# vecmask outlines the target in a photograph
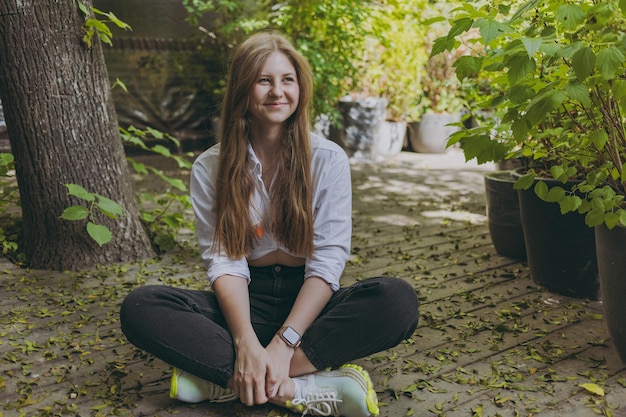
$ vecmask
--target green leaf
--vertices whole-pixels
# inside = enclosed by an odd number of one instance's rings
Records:
[[[564,198],[565,196],[565,191],[562,187],[556,186],[551,188],[550,188],[546,194],[542,196],[540,196],[544,201],[551,202],[558,202]],[[544,184],[546,183],[541,182]]]
[[[475,158],[478,164],[482,164],[487,162],[498,161],[502,160],[508,151],[507,147],[503,144],[491,139],[488,135],[478,135],[464,138],[462,142],[462,148],[467,162]]]
[[[599,208],[595,208],[591,210],[585,215],[585,223],[589,226],[593,227],[601,225],[604,221],[605,213],[604,215],[604,210]]]
[[[586,15],[583,9],[579,6],[575,4],[566,4],[559,7],[556,14],[556,20],[562,25],[565,30],[573,30],[577,28],[585,19]]]
[[[148,126],[146,129],[146,133],[148,133],[154,137],[158,139],[163,139],[165,135],[164,134],[164,133],[156,129],[152,128]]]
[[[517,118],[511,126],[512,132],[516,142],[520,143],[524,142],[528,135],[529,128],[527,120],[524,118]]]
[[[169,177],[165,176],[161,178],[172,186],[180,191],[184,191],[183,192],[187,190],[187,188],[185,184],[182,180]]]
[[[523,175],[518,179],[514,185],[514,189],[518,189],[517,190],[521,189],[526,190],[530,188],[535,181],[535,174],[531,172]]]
[[[525,55],[516,55],[510,59],[507,65],[509,69],[508,76],[510,84],[516,84],[530,74],[535,72],[536,66],[535,60]]]
[[[96,19],[89,19],[85,22],[85,26],[88,28],[93,28],[99,33],[108,35],[109,37],[113,35],[111,31],[105,23]]]
[[[479,31],[486,45],[490,44],[494,39],[503,34],[513,31],[511,27],[503,23],[497,21],[481,18],[476,20],[474,26],[479,28]]]
[[[572,65],[575,74],[578,80],[582,82],[589,76],[591,75],[594,69],[596,62],[596,56],[593,51],[589,46],[584,46],[586,47],[581,48],[573,55],[572,60]]]
[[[112,89],[118,86],[125,92],[128,93],[128,90],[126,84],[118,78],[116,78],[116,80],[111,87],[111,89]]]
[[[521,104],[535,97],[535,91],[526,84],[518,84],[511,87],[509,92],[508,97],[511,102],[516,105]]]
[[[523,2],[521,6],[516,10],[515,14],[511,17],[510,21],[515,22],[521,19],[525,19],[527,13],[538,7],[542,0],[530,0],[532,1]]]
[[[547,184],[543,181],[537,181],[534,187],[534,190],[536,195],[543,200],[547,197],[549,189],[548,188]]]
[[[479,57],[471,56],[468,55],[459,57],[452,66],[456,68],[456,74],[458,79],[461,80],[475,76],[478,74],[482,66],[483,59]]]
[[[123,209],[121,205],[116,202],[98,194],[97,193],[97,198],[96,205],[100,210],[111,217],[115,218],[115,216],[123,214]]]
[[[608,135],[606,131],[601,129],[602,130],[596,130],[590,133],[589,137],[592,142],[596,148],[596,149],[601,150],[602,150],[609,139]]]
[[[543,44],[544,43],[543,39],[539,38],[522,38],[521,40],[524,46],[529,57],[532,57],[539,49]]]
[[[563,167],[559,165],[554,165],[556,166],[552,166],[549,171],[553,178],[558,179],[563,175],[565,171]]]
[[[88,15],[89,13],[87,6],[86,6],[79,0],[77,1],[79,9],[84,15]]]
[[[68,190],[68,194],[90,202],[95,200],[95,195],[89,192],[81,186],[76,184],[63,184]]]
[[[163,172],[157,169],[152,167],[148,167],[152,172],[164,181],[179,190],[184,192],[188,189],[187,188],[185,184],[182,180],[174,178],[168,177],[167,175],[163,174]]]
[[[565,98],[565,92],[554,88],[550,88],[537,95],[537,98],[530,105],[527,111],[527,116],[531,124],[535,125],[541,121],[551,112],[559,106]]]
[[[454,21],[448,33],[448,38],[452,38],[457,36],[467,31],[471,28],[473,24],[473,20],[468,17],[464,17]]]
[[[606,213],[605,217],[604,222],[608,229],[613,229],[619,222],[619,216],[617,213],[611,212],[610,213]]]
[[[620,210],[619,213],[619,221],[621,225],[626,226],[626,210]]]
[[[569,98],[578,102],[585,107],[590,107],[592,103],[590,97],[589,92],[586,86],[580,83],[576,82],[569,82],[566,87],[566,93]]]
[[[125,30],[131,30],[131,26],[125,22],[116,17],[113,12],[107,12],[106,15],[112,23],[113,23],[118,27]]]
[[[81,220],[87,218],[89,212],[86,207],[80,206],[73,206],[66,208],[63,212],[60,217],[65,220]]]
[[[581,198],[575,195],[567,195],[562,198],[559,203],[561,214],[564,214],[575,211],[581,206],[582,202]]]
[[[108,35],[102,32],[98,32],[99,37],[102,42],[110,46],[112,46],[111,36]]]
[[[102,247],[102,246],[110,241],[112,237],[110,230],[106,226],[95,224],[92,222],[88,222],[86,227],[89,235],[98,245]]]
[[[452,50],[455,46],[456,42],[455,40],[444,36],[436,39],[433,43],[430,56],[432,57],[437,55],[446,51]]]
[[[150,148],[151,151],[158,154],[168,157],[171,156],[171,153],[169,149],[162,145],[155,145],[154,147]]]
[[[615,78],[616,74],[620,71],[626,58],[625,57],[621,50],[614,46],[610,46],[603,49],[598,53],[597,60],[598,68],[603,78],[607,80]]]

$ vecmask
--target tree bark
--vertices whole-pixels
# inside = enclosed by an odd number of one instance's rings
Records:
[[[23,238],[21,249],[25,254],[27,265],[34,269],[76,270],[104,264],[137,260],[155,255],[150,241],[140,220],[119,130],[101,45],[95,35],[91,49],[82,41],[85,16],[78,8],[76,0],[0,0],[0,94],[15,161],[23,215]],[[84,202],[68,195],[64,184],[73,183],[118,202],[124,209],[124,214],[115,220],[100,215],[96,222],[106,225],[113,234],[112,240],[101,248],[86,232],[86,221],[67,221],[59,218],[65,208]],[[82,0],[89,8],[92,0]]]

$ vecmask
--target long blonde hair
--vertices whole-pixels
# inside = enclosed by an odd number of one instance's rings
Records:
[[[299,88],[299,104],[294,114],[286,121],[285,134],[276,157],[277,171],[270,192],[271,210],[269,227],[276,237],[293,253],[299,256],[309,256],[313,251],[313,223],[311,165],[311,154],[309,108],[313,92],[313,78],[309,63],[290,43],[286,38],[275,32],[260,32],[250,37],[236,48],[229,67],[226,90],[222,106],[220,136],[221,140],[216,192],[216,221],[215,244],[233,258],[239,258],[249,254],[258,237],[250,213],[250,201],[254,186],[248,149],[250,127],[248,117],[250,93],[257,82],[267,58],[275,51],[283,52],[290,60],[295,69]]]

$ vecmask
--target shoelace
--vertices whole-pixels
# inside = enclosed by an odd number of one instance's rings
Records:
[[[233,400],[237,398],[234,392],[227,388],[223,388],[216,384],[209,384],[207,396],[213,402],[225,402]]]
[[[302,416],[308,415],[311,411],[311,415],[330,416],[339,415],[339,411],[337,407],[338,403],[342,402],[337,396],[336,392],[328,391],[330,392],[318,392],[308,393],[305,399],[294,399],[291,404],[298,405],[304,405],[305,407]]]

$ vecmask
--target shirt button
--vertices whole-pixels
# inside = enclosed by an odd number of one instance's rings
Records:
[[[281,271],[281,267],[277,265],[275,266],[274,267],[274,271],[278,273],[279,272]]]

